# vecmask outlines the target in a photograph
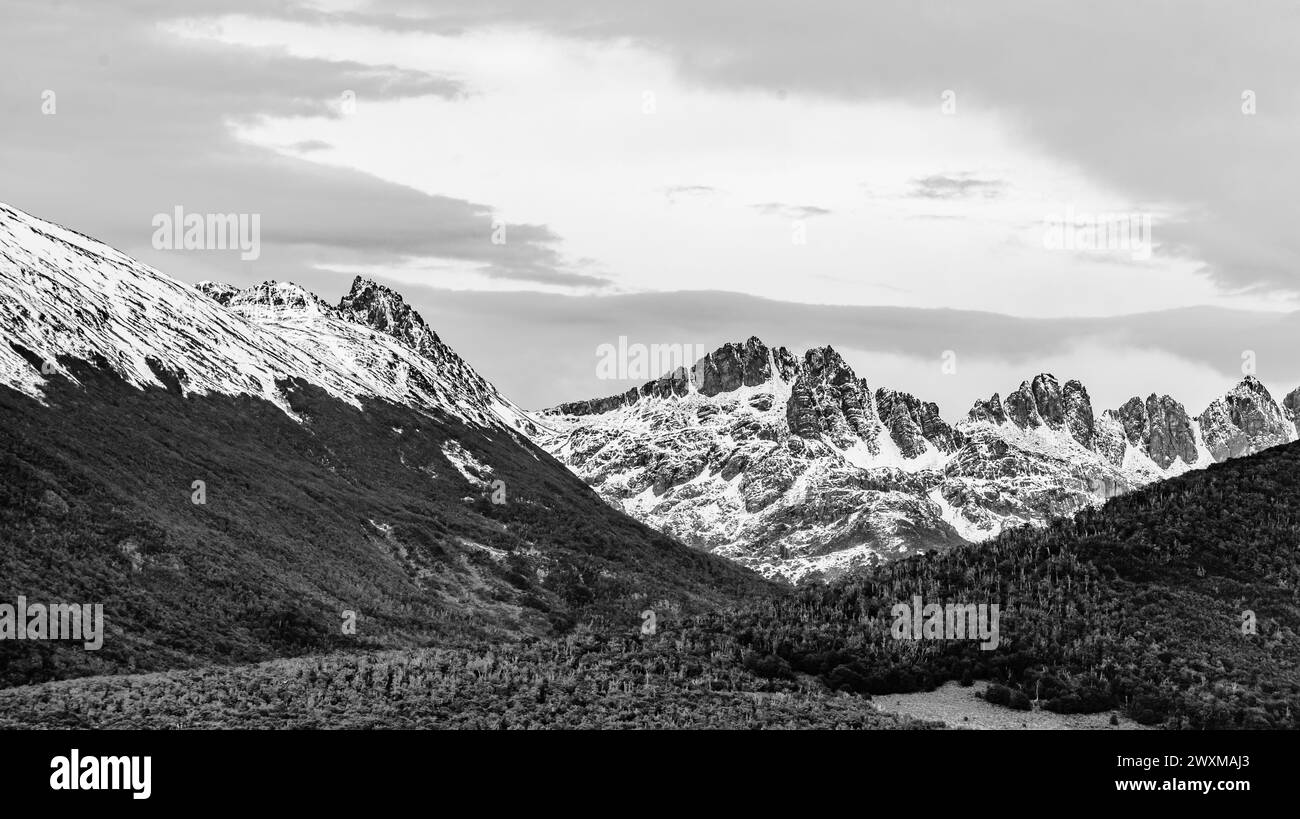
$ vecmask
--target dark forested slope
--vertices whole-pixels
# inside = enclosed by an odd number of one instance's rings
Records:
[[[833,687],[872,694],[926,689],[949,679],[989,678],[1020,690],[1043,707],[1064,712],[1122,709],[1140,722],[1190,728],[1300,727],[1300,444],[1288,444],[1159,483],[1043,529],[1020,528],[980,546],[919,556],[828,587],[807,586],[794,595],[719,616],[717,627],[733,635],[739,648],[766,657],[774,668],[817,673]],[[995,650],[981,651],[974,641],[898,640],[891,636],[891,607],[918,594],[926,602],[1000,605],[1000,643]]]
[[[0,602],[13,605],[20,594],[32,603],[102,603],[107,632],[101,650],[87,651],[74,641],[0,640],[0,686],[72,676],[242,662],[350,647],[395,647],[566,633],[579,618],[596,616],[633,629],[646,606],[688,613],[771,591],[771,584],[728,562],[689,549],[608,507],[588,487],[539,449],[507,429],[478,428],[377,400],[357,409],[299,380],[279,385],[301,423],[268,402],[247,397],[179,395],[162,389],[136,389],[102,367],[65,359],[81,385],[50,375],[46,405],[0,386]],[[357,613],[356,635],[343,634],[343,611]],[[204,482],[204,504],[195,503],[194,481]]]

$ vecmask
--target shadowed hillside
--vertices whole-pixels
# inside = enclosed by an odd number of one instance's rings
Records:
[[[46,406],[6,388],[0,394],[0,601],[103,603],[106,634],[101,650],[85,651],[77,641],[0,641],[0,683],[10,685],[72,676],[174,668],[211,662],[238,663],[346,647],[393,647],[564,633],[581,617],[599,616],[632,627],[649,603],[664,600],[683,613],[771,589],[768,583],[730,563],[686,548],[615,511],[541,450],[504,428],[480,429],[376,400],[357,410],[302,382],[282,382],[279,386],[301,424],[265,400],[215,395],[182,397],[160,389],[140,390],[85,362],[63,360],[85,387],[51,376]],[[345,609],[358,613],[356,636],[341,633]],[[205,482],[205,504],[193,504],[195,480]]]

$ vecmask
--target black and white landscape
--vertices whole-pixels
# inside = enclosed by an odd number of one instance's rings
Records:
[[[48,4],[18,0],[0,28],[0,677],[0,728],[403,728],[1300,729],[1300,246],[1290,223],[1300,109],[1295,10],[1138,4],[985,3],[938,8],[912,3],[350,3]]]

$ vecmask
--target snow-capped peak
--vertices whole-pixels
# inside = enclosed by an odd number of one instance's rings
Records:
[[[400,294],[366,277],[356,276],[349,292],[342,298],[338,310],[343,317],[385,333],[401,341],[412,349],[424,354],[440,355],[445,348],[435,332],[427,326],[421,316],[409,306]]]
[[[295,314],[302,314],[325,317],[338,317],[338,311],[316,295],[296,284],[288,282],[267,281],[235,293],[227,300],[226,306],[247,316]]]
[[[243,290],[208,281],[192,288],[95,240],[0,204],[0,341],[0,382],[41,400],[46,378],[70,375],[55,362],[61,357],[93,362],[138,387],[170,385],[185,394],[254,395],[292,413],[279,382],[298,377],[353,405],[374,398],[404,404],[423,411],[449,413],[471,424],[529,431],[533,421],[438,339],[397,294],[361,279],[338,309],[301,287],[288,282],[266,282]]]
[[[1084,384],[1041,372],[1007,394],[976,402],[966,418],[950,426],[934,404],[886,387],[871,388],[832,347],[817,347],[799,356],[752,339],[719,347],[693,368],[691,390],[673,373],[616,396],[561,405],[544,415],[554,428],[537,435],[538,441],[616,506],[684,541],[734,558],[768,575],[799,579],[813,572],[837,573],[863,563],[896,558],[920,549],[991,537],[1009,525],[1040,524],[1145,484],[1296,438],[1300,389],[1279,408],[1257,380],[1248,378],[1194,419],[1172,397],[1151,395],[1096,415]]]

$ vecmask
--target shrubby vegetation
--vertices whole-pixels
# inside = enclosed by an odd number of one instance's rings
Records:
[[[466,729],[831,728],[856,729],[928,727],[924,723],[877,713],[863,697],[830,693],[815,681],[771,678],[751,674],[739,663],[723,663],[714,640],[687,637],[607,638],[584,631],[558,640],[530,640],[490,649],[430,649],[375,653],[343,653],[270,662],[256,666],[222,667],[145,675],[92,678],[0,691],[0,727],[131,728],[462,728]]]

